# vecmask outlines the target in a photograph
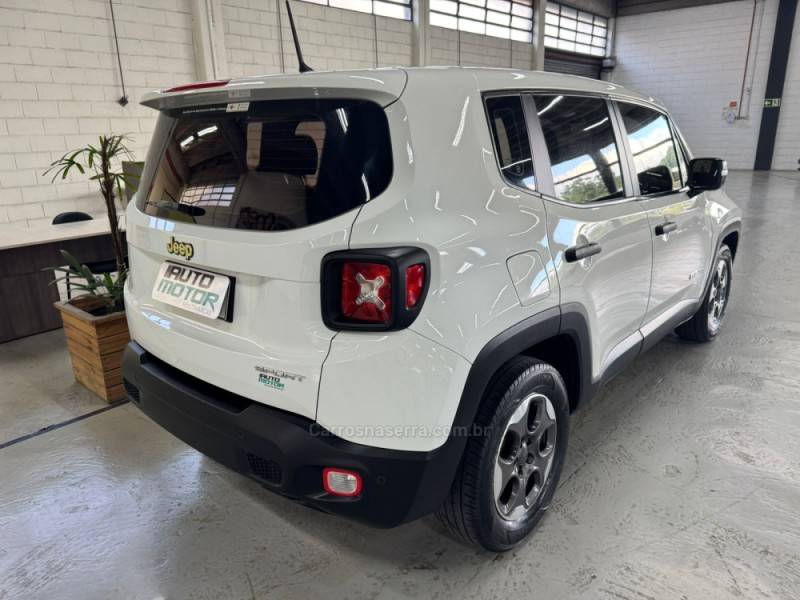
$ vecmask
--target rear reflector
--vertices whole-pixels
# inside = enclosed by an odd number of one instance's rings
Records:
[[[187,91],[226,86],[230,80],[213,80],[211,81],[197,82],[178,86],[167,89],[164,93]]]
[[[361,477],[358,473],[347,470],[332,468],[324,468],[323,473],[323,485],[325,492],[331,495],[343,497],[355,497],[361,494],[362,488],[362,481]]]
[[[392,270],[387,264],[360,262],[346,262],[342,265],[341,278],[341,310],[344,317],[354,320],[372,323],[390,323],[392,315]]]

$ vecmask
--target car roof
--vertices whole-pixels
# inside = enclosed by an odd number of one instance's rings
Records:
[[[484,92],[510,90],[539,90],[607,95],[634,100],[655,105],[663,108],[663,104],[654,97],[648,96],[615,83],[579,76],[559,73],[518,69],[481,67],[431,66],[427,67],[403,67],[412,80],[415,72],[434,70],[440,71],[443,77],[474,77],[479,91]]]
[[[267,91],[289,88],[312,90],[323,88],[344,90],[360,88],[375,92],[382,92],[384,103],[400,96],[407,85],[414,85],[416,80],[430,82],[430,71],[436,71],[436,85],[447,85],[457,80],[468,81],[467,85],[474,85],[479,92],[534,90],[540,90],[567,93],[572,92],[605,95],[647,103],[663,108],[663,104],[654,98],[629,89],[615,83],[567,74],[503,68],[444,66],[428,66],[424,67],[389,67],[368,69],[333,71],[315,71],[303,73],[278,73],[232,79],[228,82],[219,82],[224,88],[188,90],[175,93],[171,90],[151,91],[142,98],[142,104],[159,108],[166,106],[186,105],[201,99],[216,98],[222,92],[227,95],[232,88]],[[418,73],[428,75],[417,78]]]

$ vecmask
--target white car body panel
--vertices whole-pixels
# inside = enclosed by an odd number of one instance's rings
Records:
[[[678,226],[678,230],[659,236],[653,235],[653,273],[646,319],[651,321],[669,307],[685,300],[698,300],[704,292],[705,276],[713,250],[713,232],[708,222],[709,218],[706,213],[707,194],[701,194],[691,197],[684,191],[663,198],[643,199],[642,203],[648,210],[651,229],[660,223],[675,222]]]
[[[464,358],[437,343],[408,329],[387,333],[340,332],[333,341],[329,357],[325,362],[319,400],[318,423],[336,436],[379,448],[414,451],[430,451],[442,445],[447,439],[470,366]]]
[[[312,418],[316,415],[317,392],[322,364],[334,333],[322,324],[319,294],[319,262],[327,252],[346,248],[348,230],[352,215],[345,215],[324,223],[331,230],[309,244],[307,228],[301,240],[293,231],[266,237],[260,232],[249,232],[169,222],[142,214],[131,202],[127,214],[129,254],[132,267],[126,297],[131,335],[158,358],[179,369],[237,394]],[[163,262],[180,260],[164,251],[172,236],[195,246],[195,255],[188,264],[237,278],[233,322],[204,319],[152,299],[151,292],[157,272]],[[256,367],[279,369],[300,376],[280,392],[260,385]],[[273,256],[273,261],[257,260],[258,256]]]
[[[650,227],[645,208],[623,202],[594,206],[576,206],[563,203],[547,202],[547,229],[555,262],[562,304],[576,303],[584,307],[591,331],[592,363],[592,379],[597,380],[614,359],[642,338],[636,333],[644,320],[650,286],[652,257]],[[599,244],[602,248],[601,254],[569,264],[564,258],[566,248],[590,242]]]
[[[364,206],[353,228],[350,248],[408,244],[417,245],[429,252],[431,258],[432,284],[421,312],[411,329],[472,361],[493,336],[526,317],[558,303],[557,293],[543,297],[540,302],[522,306],[506,266],[507,257],[530,250],[546,258],[543,274],[552,289],[558,289],[546,238],[543,234],[545,215],[542,199],[509,186],[500,176],[495,159],[480,91],[470,70],[450,83],[447,94],[434,92],[446,69],[411,69],[409,73],[409,84],[402,98],[386,112],[400,111],[398,116],[409,124],[409,137],[403,145],[411,149],[408,160],[402,160],[403,171],[394,175],[407,178],[400,186],[409,190],[402,203],[372,202]]]
[[[142,103],[160,109],[225,102],[244,102],[264,99],[360,97],[384,105],[389,123],[394,161],[393,180],[385,192],[362,206],[322,223],[282,232],[243,231],[168,221],[143,214],[132,201],[126,213],[132,270],[125,296],[132,338],[167,364],[233,393],[312,419],[345,440],[393,450],[430,451],[442,445],[449,434],[472,362],[491,339],[529,317],[569,302],[585,306],[592,335],[592,380],[599,380],[607,365],[642,339],[640,328],[662,309],[648,309],[653,247],[657,270],[681,260],[687,271],[706,270],[680,293],[684,300],[702,291],[709,266],[697,263],[698,244],[704,244],[705,262],[712,242],[727,223],[738,218],[739,212],[724,194],[703,194],[694,198],[685,227],[696,228],[703,218],[708,224],[701,234],[678,233],[691,241],[671,255],[651,239],[651,221],[669,208],[650,200],[632,211],[629,201],[589,208],[555,203],[536,192],[523,191],[506,183],[498,170],[482,97],[484,91],[537,89],[606,95],[659,105],[654,100],[609,83],[549,73],[460,68],[422,68],[277,75],[236,80],[213,90],[148,94]],[[336,332],[323,325],[320,302],[320,265],[324,255],[336,250],[416,245],[430,255],[430,287],[420,313],[409,329],[384,333]],[[155,274],[164,260],[177,260],[164,250],[172,236],[195,246],[191,265],[237,278],[233,322],[204,320],[150,299]],[[590,260],[565,264],[562,252],[583,236],[603,244],[604,253]],[[257,367],[295,374],[280,392],[260,384]],[[410,433],[386,436],[375,433],[380,426]],[[660,303],[671,301],[671,291],[656,287]],[[153,144],[147,161],[157,163],[162,149]]]

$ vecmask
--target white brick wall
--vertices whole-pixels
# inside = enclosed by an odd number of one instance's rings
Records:
[[[481,66],[530,69],[532,65],[533,49],[532,44],[511,41],[495,37],[479,35],[467,32],[460,32],[460,53],[459,49],[459,31],[437,27],[431,27],[431,62],[435,65]],[[513,42],[513,56],[510,46]]]
[[[793,38],[787,70],[782,105],[780,111],[780,119],[772,165],[774,169],[795,170],[800,169],[800,114],[800,10],[797,11],[793,32]]]
[[[141,95],[148,90],[196,80],[192,34],[191,3],[200,0],[114,0],[125,81],[130,103],[125,109],[114,102],[121,95],[107,0],[0,0],[0,231],[49,223],[55,214],[73,209],[100,215],[104,209],[94,186],[77,176],[53,185],[43,173],[51,163],[68,149],[83,145],[102,133],[129,133],[135,138],[132,147],[138,158],[143,158],[155,120],[153,112],[138,105]],[[378,66],[411,64],[412,24],[408,22],[295,1],[293,8],[302,37],[305,60],[317,70],[371,67]],[[275,0],[222,0],[227,58],[231,77],[280,72],[281,66]],[[287,17],[282,9],[284,69],[292,73],[297,67]]]
[[[67,150],[84,145],[104,133],[128,133],[135,139],[131,146],[138,157],[143,158],[154,124],[153,112],[137,103],[146,90],[192,81],[195,77],[190,8],[189,0],[116,0],[115,9],[125,81],[130,104],[123,108],[115,102],[121,95],[108,3],[104,0],[0,0],[0,231],[50,222],[55,214],[73,209],[103,215],[104,207],[95,186],[79,176],[54,184],[43,173],[51,162]]]
[[[754,160],[777,10],[778,0],[765,0],[760,28],[754,34],[755,51],[751,55],[751,67],[754,71],[750,117],[730,125],[723,120],[722,112],[731,100],[739,100],[753,4],[748,0],[617,18],[616,43],[617,66],[612,75],[612,80],[657,97],[667,105],[696,156],[724,156],[732,168],[752,169]],[[788,74],[780,125],[779,146],[773,168],[797,168],[790,163],[792,155],[800,155],[800,110],[788,102],[790,93],[796,105],[800,101],[800,46],[792,49],[792,71]]]
[[[130,133],[134,138],[132,150],[143,159],[155,121],[153,112],[138,105],[144,91],[196,80],[190,3],[200,0],[114,0],[124,74],[130,104],[123,108],[114,102],[121,94],[114,50],[109,8],[107,0],[0,0],[0,231],[49,223],[55,214],[73,209],[100,215],[104,211],[96,187],[78,176],[54,184],[43,174],[51,162],[67,150],[84,145],[103,133]],[[412,23],[302,2],[293,2],[293,10],[301,36],[306,62],[319,70],[412,64]],[[281,71],[281,35],[276,16],[276,0],[219,0],[222,7],[225,49],[229,76],[236,77]],[[462,33],[459,54],[456,31],[432,28],[432,63],[473,65],[531,68],[532,46],[514,42],[513,51],[507,40]],[[283,70],[294,73],[297,66],[288,20],[282,5]]]

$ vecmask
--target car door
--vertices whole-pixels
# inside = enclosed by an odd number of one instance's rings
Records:
[[[585,312],[590,331],[593,381],[609,377],[639,351],[642,336],[638,331],[647,309],[651,272],[652,248],[647,209],[632,199],[632,188],[626,162],[618,139],[619,133],[610,102],[603,97],[578,95],[534,93],[527,98],[534,145],[535,165],[544,197],[550,246],[556,268],[563,309],[578,306]]]
[[[712,233],[707,223],[705,194],[690,195],[686,182],[686,165],[682,149],[677,141],[667,115],[649,106],[626,102],[617,102],[616,106],[624,134],[623,144],[632,161],[633,185],[637,195],[637,202],[646,209],[652,235],[653,270],[649,299],[643,331],[646,335],[664,324],[668,325],[681,317],[692,313],[697,300],[702,294],[711,251]]]

